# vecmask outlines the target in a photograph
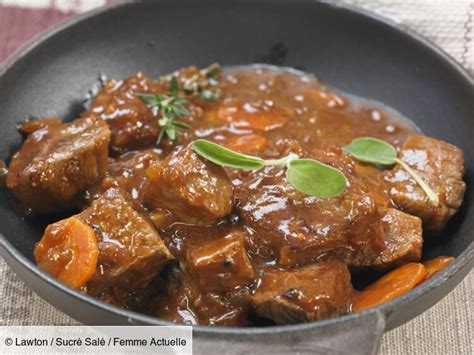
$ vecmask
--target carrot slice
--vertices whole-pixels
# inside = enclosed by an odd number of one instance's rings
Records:
[[[444,269],[445,268],[455,260],[455,258],[446,256],[441,256],[427,261],[423,264],[425,267],[427,271],[427,278],[431,277],[438,272]]]
[[[245,134],[247,135],[234,136],[222,142],[223,145],[232,150],[237,152],[244,153],[252,151],[260,151],[268,146],[268,142],[267,139],[260,135],[252,134]]]
[[[93,230],[85,222],[74,216],[48,226],[42,238],[35,248],[34,252],[34,256],[38,266],[64,283],[72,287],[77,289],[84,285],[92,276],[95,272],[99,254],[97,239]]]
[[[354,312],[363,310],[389,301],[404,294],[412,289],[427,278],[427,272],[422,263],[408,263],[390,272],[366,288],[356,296],[352,306]]]

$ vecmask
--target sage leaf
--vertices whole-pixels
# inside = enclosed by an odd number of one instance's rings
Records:
[[[287,180],[298,190],[308,195],[326,198],[334,197],[339,195],[343,192],[347,185],[347,179],[341,171],[335,168],[312,159],[299,159],[290,161],[286,175]]]
[[[362,137],[354,140],[347,146],[343,147],[345,151],[350,154],[356,159],[363,162],[388,166],[398,164],[408,173],[423,190],[433,204],[438,205],[439,203],[439,197],[419,175],[407,164],[403,161],[397,158],[397,151],[393,146],[386,142],[376,138],[368,137]]]
[[[358,160],[363,162],[384,165],[391,165],[396,164],[397,152],[393,146],[382,140],[370,137],[362,137],[354,140],[347,146],[343,149]]]
[[[191,143],[191,146],[196,153],[206,159],[218,165],[228,167],[248,170],[261,168],[265,165],[265,161],[263,159],[256,157],[238,153],[212,142],[203,139],[199,139]]]

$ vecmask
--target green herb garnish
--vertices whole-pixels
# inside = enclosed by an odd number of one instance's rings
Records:
[[[193,142],[191,146],[196,153],[202,157],[220,166],[249,170],[261,168],[265,166],[277,166],[282,165],[287,166],[286,178],[295,189],[308,195],[326,198],[333,197],[340,195],[347,185],[347,180],[341,171],[330,166],[314,160],[308,159],[299,159],[293,154],[280,159],[271,160],[267,160],[257,157],[238,153],[207,140],[200,139]]]
[[[188,97],[190,98],[199,96],[201,99],[209,101],[218,101],[221,96],[221,92],[217,90],[212,91],[204,88],[208,86],[210,81],[215,79],[220,70],[219,64],[213,64],[202,70],[199,75],[197,74],[185,81],[183,87],[179,86],[178,78],[174,75],[170,78],[169,91],[165,94],[137,94],[137,97],[146,103],[152,110],[153,114],[162,117],[158,120],[158,124],[161,129],[157,139],[156,144],[161,144],[165,134],[171,140],[175,140],[178,135],[182,134],[182,129],[187,129],[190,127],[187,123],[177,120],[178,117],[186,117],[192,115],[185,105],[189,103]],[[180,91],[184,93],[184,97],[179,95]],[[164,76],[163,80],[167,79]]]
[[[438,205],[439,201],[438,195],[430,188],[418,174],[403,161],[397,158],[397,151],[392,145],[382,140],[370,137],[362,137],[354,140],[347,146],[343,149],[348,153],[358,160],[363,162],[388,166],[399,164],[418,184],[424,191],[433,204]]]
[[[155,115],[161,115],[161,117],[158,121],[158,124],[161,128],[156,144],[160,144],[165,133],[170,140],[175,140],[178,135],[181,134],[181,129],[185,129],[189,128],[189,125],[181,121],[177,120],[177,117],[184,117],[192,115],[185,106],[187,100],[179,96],[178,95],[180,89],[177,82],[177,78],[173,76],[170,82],[170,91],[166,94],[138,94],[137,96],[149,106]]]
[[[208,78],[215,78],[219,73],[221,69],[220,65],[218,63],[214,63],[205,68],[204,70],[205,76]]]
[[[218,101],[221,96],[220,90],[210,90],[209,87],[217,83],[216,79],[221,70],[219,63],[214,63],[196,73],[196,74],[185,80],[182,89],[185,94],[192,97],[199,97],[204,100],[209,101]]]
[[[201,97],[203,100],[210,101],[217,101],[221,98],[222,94],[220,90],[210,91],[212,90],[203,90],[201,93]]]
[[[338,196],[345,188],[347,184],[346,178],[340,170],[312,159],[299,159],[290,161],[286,175],[289,182],[298,190],[308,195],[328,198]]]
[[[177,96],[178,93],[180,89],[177,78],[176,76],[172,76],[171,80],[170,81],[170,94],[173,96]]]

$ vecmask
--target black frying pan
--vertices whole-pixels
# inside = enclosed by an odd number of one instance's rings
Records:
[[[407,321],[429,308],[454,288],[472,268],[474,261],[474,233],[473,188],[474,154],[471,147],[474,134],[474,92],[473,79],[445,53],[417,36],[399,28],[385,20],[352,8],[311,1],[228,1],[158,1],[146,3],[129,3],[98,10],[75,18],[45,33],[11,57],[0,69],[0,157],[7,160],[23,141],[14,126],[29,114],[75,119],[82,108],[82,100],[101,72],[120,78],[140,70],[153,77],[192,64],[203,66],[216,61],[228,65],[263,62],[300,68],[315,73],[323,82],[349,93],[383,102],[410,118],[428,135],[454,143],[464,150],[466,157],[468,191],[462,208],[442,236],[428,240],[423,251],[424,259],[446,254],[457,257],[457,261],[445,270],[402,297],[373,309],[330,320],[297,325],[260,328],[213,328],[200,326],[194,328],[194,348],[198,352],[220,351],[224,353],[252,351],[310,351],[322,353],[339,350],[354,353],[367,353],[376,351],[382,333]],[[14,211],[5,191],[0,191],[0,251],[8,263],[33,290],[62,311],[87,324],[169,324],[164,321],[121,309],[98,301],[68,288],[38,269],[31,260],[34,243],[40,238],[45,221],[23,220]]]

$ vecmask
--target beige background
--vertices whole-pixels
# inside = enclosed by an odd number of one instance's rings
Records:
[[[380,354],[474,354],[474,271],[468,277],[446,297],[431,309],[410,322],[384,335]],[[474,75],[474,44],[473,35],[474,1],[460,0],[456,1],[444,0],[390,1],[386,0],[371,1],[357,0],[348,2],[379,13],[419,33],[442,47]],[[0,260],[0,325],[27,325],[75,324],[76,322],[39,298],[20,281],[3,260]]]

